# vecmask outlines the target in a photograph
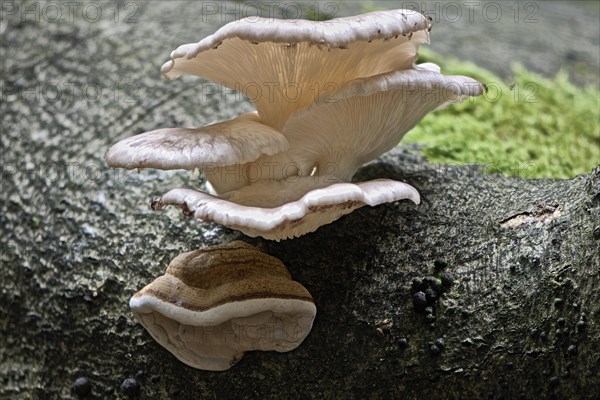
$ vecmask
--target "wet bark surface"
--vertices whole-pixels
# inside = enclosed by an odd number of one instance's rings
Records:
[[[355,179],[388,178],[406,181],[420,190],[423,204],[416,206],[407,201],[359,210],[307,236],[279,243],[249,238],[224,228],[184,218],[176,209],[157,213],[148,210],[149,199],[179,185],[198,186],[198,175],[179,172],[109,170],[102,159],[107,148],[121,138],[160,127],[195,126],[230,117],[252,108],[236,94],[195,78],[161,81],[158,68],[174,45],[195,40],[212,32],[219,22],[198,23],[190,6],[171,7],[139,2],[134,15],[128,3],[106,3],[102,19],[92,23],[78,10],[71,21],[2,16],[2,167],[0,305],[0,397],[14,399],[76,398],[88,392],[88,398],[246,398],[276,399],[365,398],[591,398],[600,391],[600,252],[600,170],[568,180],[531,180],[486,174],[482,166],[429,165],[414,148],[401,147],[364,167]],[[312,333],[298,349],[288,354],[250,352],[231,370],[218,374],[188,368],[151,339],[133,317],[127,305],[131,295],[164,271],[169,261],[179,253],[236,239],[246,240],[282,260],[294,277],[311,292],[319,309]],[[116,23],[110,14],[112,6],[120,10]]]

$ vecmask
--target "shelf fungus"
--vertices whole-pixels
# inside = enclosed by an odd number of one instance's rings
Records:
[[[144,133],[117,143],[106,153],[109,165],[123,168],[200,169],[207,180],[210,194],[188,189],[175,189],[153,202],[156,209],[169,204],[177,204],[190,215],[238,229],[248,235],[278,240],[296,237],[315,230],[360,206],[408,199],[419,204],[419,193],[407,183],[378,180],[354,184],[350,181],[360,166],[396,146],[405,134],[428,113],[451,103],[482,94],[484,85],[468,77],[442,75],[438,66],[428,63],[416,65],[419,45],[429,42],[430,20],[424,14],[409,10],[391,10],[318,22],[300,20],[244,19],[227,24],[216,32],[197,43],[182,45],[171,53],[171,60],[162,66],[162,74],[169,79],[184,75],[196,75],[241,92],[254,104],[256,111],[200,128],[170,128]]]
[[[137,320],[143,325],[156,341],[187,365],[204,370],[221,371],[229,369],[241,359],[246,351],[253,350],[287,352],[299,346],[310,332],[316,313],[316,308],[311,295],[302,285],[294,281],[282,262],[241,241],[224,244],[181,254],[171,261],[165,274],[134,295],[130,301],[130,306]]]

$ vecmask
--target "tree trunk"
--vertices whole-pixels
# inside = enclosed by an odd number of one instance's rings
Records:
[[[416,206],[407,201],[371,208],[365,207],[307,236],[278,243],[249,238],[219,226],[186,219],[176,210],[154,213],[147,208],[148,199],[176,186],[196,184],[197,175],[151,171],[128,173],[107,168],[102,158],[109,145],[132,134],[161,127],[196,126],[233,116],[250,108],[236,94],[195,78],[161,81],[158,69],[170,50],[180,43],[195,41],[216,27],[189,20],[183,7],[111,2],[103,5],[101,20],[91,22],[93,9],[75,8],[72,22],[64,12],[58,23],[43,8],[26,15],[5,12],[2,31],[2,167],[0,303],[0,398],[13,399],[75,398],[88,390],[77,378],[86,377],[91,387],[88,398],[120,398],[138,392],[148,399],[249,398],[271,399],[540,398],[591,398],[600,391],[600,170],[568,180],[530,180],[485,174],[484,167],[433,165],[420,158],[416,148],[403,147],[362,168],[356,179],[388,178],[406,181],[420,190],[423,204]],[[298,349],[287,354],[252,352],[227,373],[204,372],[187,367],[151,339],[129,312],[128,297],[164,271],[169,261],[181,252],[242,238],[282,260],[295,278],[311,292],[319,309],[312,332]],[[417,291],[428,295],[422,303]]]

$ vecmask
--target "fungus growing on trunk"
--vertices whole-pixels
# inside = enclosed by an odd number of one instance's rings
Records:
[[[366,205],[373,206],[402,199],[409,199],[418,204],[420,195],[413,187],[402,182],[381,179],[356,184],[348,183],[339,183],[309,191],[298,200],[282,201],[273,198],[261,198],[261,184],[252,185],[235,192],[235,201],[227,201],[203,192],[187,189],[174,189],[152,202],[152,209],[159,209],[167,205],[179,205],[187,215],[204,220],[210,220],[240,231],[249,236],[261,236],[266,239],[277,240],[296,237],[315,230],[319,227],[334,221],[358,208]],[[281,183],[281,190],[276,194],[287,195],[302,186],[300,182],[292,184]],[[259,203],[263,207],[240,205],[245,203]],[[284,205],[265,208],[271,202]],[[311,183],[313,177],[305,177],[301,180]],[[292,186],[287,190],[286,185]]]
[[[142,324],[155,340],[183,362],[195,368],[216,371],[223,371],[235,365],[243,356],[244,352],[254,350],[286,352],[297,348],[310,332],[316,313],[316,308],[311,295],[300,283],[293,281],[290,274],[281,261],[241,241],[229,243],[181,254],[171,261],[165,275],[161,276],[134,295],[129,302],[137,320]]]
[[[408,10],[392,10],[321,22],[251,18],[232,22],[198,43],[184,45],[172,52],[170,61],[163,65],[162,72],[169,79],[185,74],[198,75],[242,92],[254,103],[256,112],[198,129],[164,129],[146,133],[118,142],[106,154],[109,165],[127,168],[198,169],[204,171],[212,195],[185,189],[174,189],[153,203],[156,209],[168,204],[179,204],[189,215],[230,226],[247,234],[277,240],[304,235],[360,206],[409,199],[419,204],[418,192],[406,183],[377,180],[353,185],[348,183],[359,167],[394,147],[426,114],[447,104],[482,94],[483,86],[473,79],[460,76],[443,76],[435,64],[416,65],[418,45],[429,41],[429,19],[423,14]]]

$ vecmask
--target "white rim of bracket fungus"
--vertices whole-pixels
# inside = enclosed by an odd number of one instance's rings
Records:
[[[301,284],[293,280],[290,274],[281,261],[243,242],[236,241],[223,245],[214,246],[181,254],[170,262],[167,272],[142,289],[131,298],[130,306],[136,318],[158,343],[168,350],[181,361],[195,368],[206,370],[221,371],[228,369],[239,361],[246,351],[256,350],[286,352],[297,348],[309,334],[317,311],[311,295]]]

